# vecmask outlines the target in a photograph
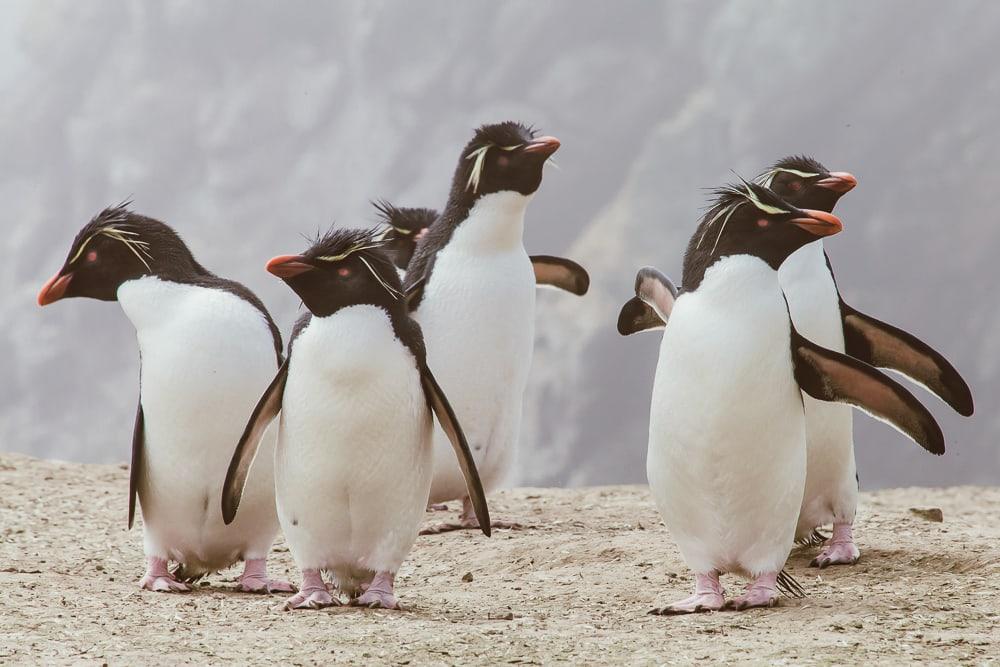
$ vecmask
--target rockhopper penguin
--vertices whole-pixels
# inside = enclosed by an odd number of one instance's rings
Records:
[[[974,411],[971,390],[953,366],[940,354],[910,334],[853,309],[843,301],[821,239],[798,249],[782,264],[778,274],[796,330],[811,341],[838,352],[844,352],[871,365],[897,371],[939,396],[960,414],[968,416]],[[822,402],[804,394],[808,448],[806,485],[795,539],[801,542],[824,540],[825,536],[814,529],[832,523],[833,534],[811,564],[820,568],[835,564],[853,564],[861,557],[851,532],[858,500],[858,486],[854,452],[852,414],[848,406]],[[849,172],[831,172],[811,157],[794,156],[782,159],[756,180],[794,206],[832,212],[839,198],[858,183]]]
[[[147,570],[139,586],[152,591],[187,591],[192,580],[244,559],[245,567],[238,588],[249,592],[294,591],[294,587],[267,578],[265,559],[278,530],[271,459],[275,434],[263,435],[262,461],[247,481],[243,515],[233,525],[224,525],[220,510],[220,483],[249,411],[281,362],[281,338],[262,302],[244,285],[218,277],[200,265],[173,229],[159,221],[129,211],[127,203],[102,211],[79,232],[60,271],[44,285],[37,299],[42,306],[70,296],[118,302],[135,327],[140,354],[140,394],[132,445],[128,526],[132,525],[137,497],[142,512]],[[171,559],[181,566],[171,574],[167,566]]]
[[[262,433],[280,410],[281,415],[275,465],[277,506],[283,532],[302,575],[302,590],[286,602],[285,609],[316,608],[340,603],[340,592],[356,605],[399,608],[394,592],[394,576],[414,543],[427,504],[433,466],[433,411],[450,444],[447,462],[457,470],[474,512],[473,518],[488,536],[490,523],[485,497],[474,461],[458,421],[429,366],[420,327],[408,316],[399,278],[377,230],[336,230],[327,233],[301,255],[279,256],[267,263],[267,270],[286,281],[309,310],[295,325],[286,361],[256,407],[233,456],[224,486],[222,508],[226,522],[242,516],[240,496]],[[322,569],[331,572],[337,589],[332,596],[321,576]]]
[[[561,145],[555,137],[538,137],[532,129],[512,121],[480,127],[459,156],[446,208],[418,243],[405,275],[406,294],[413,316],[423,328],[429,361],[449,395],[467,434],[487,492],[500,486],[514,461],[522,414],[522,401],[532,357],[534,334],[536,268],[523,247],[524,214],[541,182],[544,163]],[[461,472],[444,453],[449,444],[440,429],[435,434],[435,468],[430,495],[432,504],[462,497],[463,511],[459,522],[441,525],[425,532],[437,532],[476,526]],[[580,293],[586,290],[586,274],[576,265],[557,264],[552,271],[554,280],[568,277]],[[494,527],[514,527],[518,524],[494,522]]]
[[[683,289],[679,293],[653,269],[640,271],[636,293],[666,323],[652,394],[647,472],[652,493],[667,526],[696,577],[695,594],[651,613],[672,614],[720,609],[727,604],[718,577],[723,573],[736,573],[752,579],[744,594],[729,601],[728,606],[740,609],[776,604],[779,588],[801,595],[801,588],[782,569],[791,549],[806,476],[806,434],[801,392],[818,399],[852,404],[887,422],[936,455],[944,451],[943,435],[933,418],[908,391],[867,364],[818,346],[801,336],[792,326],[776,271],[790,253],[819,237],[840,232],[841,222],[830,213],[794,208],[761,186],[745,183],[722,189],[689,244],[684,261]],[[624,311],[618,325],[627,333],[631,315]]]

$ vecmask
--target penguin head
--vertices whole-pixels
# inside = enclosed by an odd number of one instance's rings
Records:
[[[426,231],[439,215],[436,210],[425,208],[408,208],[396,207],[384,199],[373,203],[382,221],[387,227],[382,239],[385,243],[384,248],[390,255],[398,268],[405,269],[411,259],[417,240],[423,237]]]
[[[177,276],[186,271],[204,271],[194,260],[187,248],[176,232],[162,222],[139,215],[129,210],[130,201],[106,208],[81,229],[72,243],[66,261],[58,272],[45,283],[38,296],[38,304],[44,306],[66,297],[87,297],[108,301],[117,301],[117,290],[123,283],[146,275]]]
[[[798,207],[831,212],[841,196],[853,189],[857,184],[857,180],[852,174],[845,172],[829,172],[819,161],[807,156],[789,156],[775,163],[773,167],[754,180],[773,191],[784,200]]]
[[[452,197],[470,204],[483,195],[499,192],[512,191],[526,196],[534,193],[541,184],[543,165],[560,146],[559,140],[550,136],[537,136],[535,129],[516,122],[508,121],[501,123],[481,126],[463,150],[453,179]]]
[[[392,313],[404,307],[400,280],[381,239],[381,231],[377,229],[333,229],[321,236],[303,254],[276,256],[265,265],[269,272],[281,278],[296,292],[313,315],[320,317],[332,315],[340,309],[351,305],[368,304],[381,307]]]
[[[716,199],[703,218],[685,253],[683,283],[686,289],[693,289],[709,266],[722,257],[737,255],[751,255],[759,257],[775,269],[797,249],[820,238],[842,231],[842,222],[829,212],[796,208],[765,187],[745,181],[737,185],[728,185],[715,192]]]

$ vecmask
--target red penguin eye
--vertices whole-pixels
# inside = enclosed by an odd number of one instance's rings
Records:
[[[98,253],[94,250],[90,250],[86,255],[86,260],[88,263],[92,263],[96,261],[98,257]]]
[[[342,277],[347,277],[351,275],[351,269],[350,269],[346,267],[342,267],[337,270],[337,274]]]
[[[501,167],[505,167],[509,165],[510,159],[506,156],[502,155],[497,158],[497,164]]]
[[[802,185],[801,181],[795,180],[797,181],[792,181],[789,185],[789,186],[791,190],[796,192],[802,189]]]
[[[766,219],[762,218],[759,218],[756,223],[758,227],[762,228],[766,228],[770,225],[770,221]]]

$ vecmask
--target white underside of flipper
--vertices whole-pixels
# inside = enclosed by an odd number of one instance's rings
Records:
[[[774,271],[759,259],[747,255],[724,258],[710,267],[697,291],[678,297],[663,336],[652,397],[647,473],[651,490],[668,528],[688,565],[697,573],[732,572],[752,576],[781,570],[791,548],[806,476],[805,420],[791,361],[789,318]]]
[[[818,526],[833,523],[853,523],[858,500],[858,489],[853,438],[853,414],[850,405],[819,401],[803,393],[805,407],[808,451],[806,484],[801,512],[796,531],[796,539],[804,539]],[[817,241],[803,247],[791,255],[779,268],[779,279],[787,300],[791,316],[797,331],[813,343],[841,353],[845,350],[844,336],[837,289],[825,259],[822,241]]]
[[[248,302],[228,292],[145,277],[122,284],[117,294],[124,311],[135,326],[141,355],[141,395],[145,424],[143,482],[137,490],[143,519],[146,555],[182,562],[186,574],[197,575],[225,568],[239,559],[265,558],[279,529],[274,501],[273,470],[274,428],[265,433],[257,460],[248,478],[239,513],[233,524],[225,526],[221,516],[221,490],[231,456],[257,401],[277,370],[273,341],[264,316]]]
[[[481,196],[464,222],[457,228],[448,244],[436,256],[432,274],[414,318],[421,324],[428,353],[428,364],[449,400],[466,435],[487,493],[501,485],[514,463],[521,422],[523,398],[534,346],[535,274],[522,242],[524,210],[531,198],[516,193],[504,192]],[[451,444],[441,429],[435,426],[435,471],[429,500],[436,503],[464,497],[468,493]]]
[[[283,400],[276,465],[277,502],[282,528],[295,561],[301,570],[329,570],[345,593],[355,593],[359,584],[370,581],[375,572],[396,572],[413,545],[426,508],[432,470],[431,416],[413,354],[395,337],[387,312],[372,305],[355,305],[323,318],[314,317],[294,343]]]

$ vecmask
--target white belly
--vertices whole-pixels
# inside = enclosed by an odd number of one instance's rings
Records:
[[[690,567],[699,573],[714,570],[752,574],[780,570],[790,550],[805,479],[805,448],[804,417],[791,362],[787,311],[773,273],[761,260],[744,256],[729,258],[711,266],[697,292],[679,297],[663,337],[652,397],[647,470],[650,486],[665,522]]]
[[[222,569],[241,558],[265,558],[278,529],[274,500],[272,459],[274,443],[273,429],[265,435],[258,460],[250,474],[237,520],[228,527],[221,521],[221,489],[231,457],[254,406],[277,370],[272,337],[262,314],[246,301],[224,291],[164,282],[151,277],[125,283],[118,292],[122,307],[136,326],[141,356],[141,394],[145,423],[143,482],[139,489],[147,553],[182,562],[190,573]]]
[[[500,485],[514,463],[522,413],[522,402],[532,358],[534,339],[535,290],[534,271],[521,242],[523,207],[529,198],[507,192],[482,198],[493,205],[474,210],[435,259],[433,272],[415,317],[422,327],[427,350],[428,364],[448,398],[467,437],[485,488],[489,491]],[[430,501],[439,502],[466,496],[466,487],[449,440],[439,427],[435,427],[435,467]]]
[[[858,494],[853,442],[853,415],[851,407],[844,404],[819,401],[804,394],[808,451],[806,484],[796,538],[803,538],[817,526],[837,521],[853,522]],[[799,333],[814,343],[835,351],[844,352],[845,346],[837,289],[825,260],[822,241],[817,241],[802,248],[788,258],[779,269],[779,279],[787,299],[791,317]]]
[[[299,568],[331,570],[341,585],[348,589],[377,571],[396,572],[416,538],[428,497],[432,460],[430,415],[413,355],[394,335],[386,312],[372,306],[351,306],[325,318],[314,318],[294,343],[282,407],[276,465],[277,504],[282,529]]]

